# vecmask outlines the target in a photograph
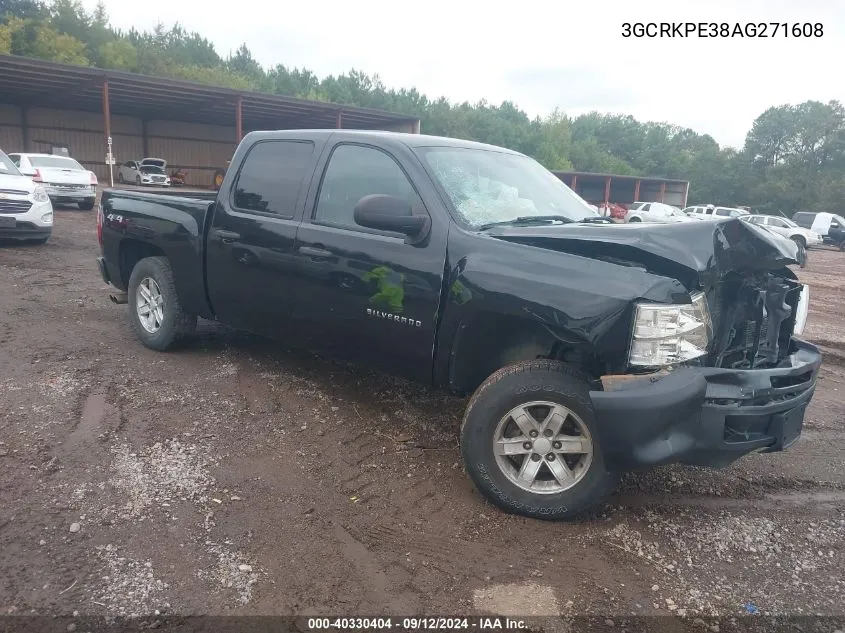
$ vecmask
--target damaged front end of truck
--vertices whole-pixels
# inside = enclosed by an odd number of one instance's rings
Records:
[[[506,239],[636,268],[658,276],[677,279],[688,292],[686,301],[677,297],[670,304],[645,299],[633,300],[625,371],[613,371],[601,376],[601,388],[590,392],[606,463],[620,470],[632,470],[673,462],[722,467],[749,453],[778,451],[790,446],[800,435],[806,408],[812,397],[821,360],[818,348],[800,339],[808,313],[809,288],[801,283],[789,266],[799,262],[795,244],[737,219],[718,222],[699,222],[668,226],[581,226],[554,233],[548,229],[508,235]]]

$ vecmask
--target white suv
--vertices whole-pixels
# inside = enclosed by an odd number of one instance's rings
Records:
[[[0,149],[0,239],[8,239],[31,240],[43,243],[47,241],[52,234],[53,220],[53,210],[51,202],[44,188],[33,182],[31,178],[22,175],[15,165],[4,152]]]
[[[737,218],[749,215],[749,212],[744,209],[709,205],[698,205],[683,209],[683,213],[693,218],[702,220],[707,219],[715,219],[727,217]]]

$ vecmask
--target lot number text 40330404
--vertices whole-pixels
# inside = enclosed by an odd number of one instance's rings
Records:
[[[775,22],[722,23],[708,22],[665,22],[631,23],[627,22],[622,24],[622,36],[626,38],[771,38],[779,37],[788,38],[818,38],[824,36],[824,25],[819,22],[814,23],[808,22],[801,23]]]

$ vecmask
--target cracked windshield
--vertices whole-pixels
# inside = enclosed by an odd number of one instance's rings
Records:
[[[596,212],[565,185],[535,161],[525,156],[492,151],[460,148],[425,148],[424,159],[447,194],[459,217],[464,223],[474,228],[497,223],[503,223],[531,216],[557,216],[574,222],[597,216]]]

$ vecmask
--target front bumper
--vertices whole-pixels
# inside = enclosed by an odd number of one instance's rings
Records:
[[[14,227],[0,227],[0,239],[5,240],[10,239],[21,240],[42,239],[49,238],[52,234],[52,225],[42,226],[30,221],[17,221]]]
[[[621,382],[613,391],[590,391],[606,466],[615,470],[634,470],[675,462],[705,466],[722,467],[751,452],[771,452],[783,450],[796,441],[801,433],[805,410],[814,393],[821,357],[818,347],[794,338],[796,350],[775,369],[740,370],[706,367],[682,367],[662,377],[642,377]]]

